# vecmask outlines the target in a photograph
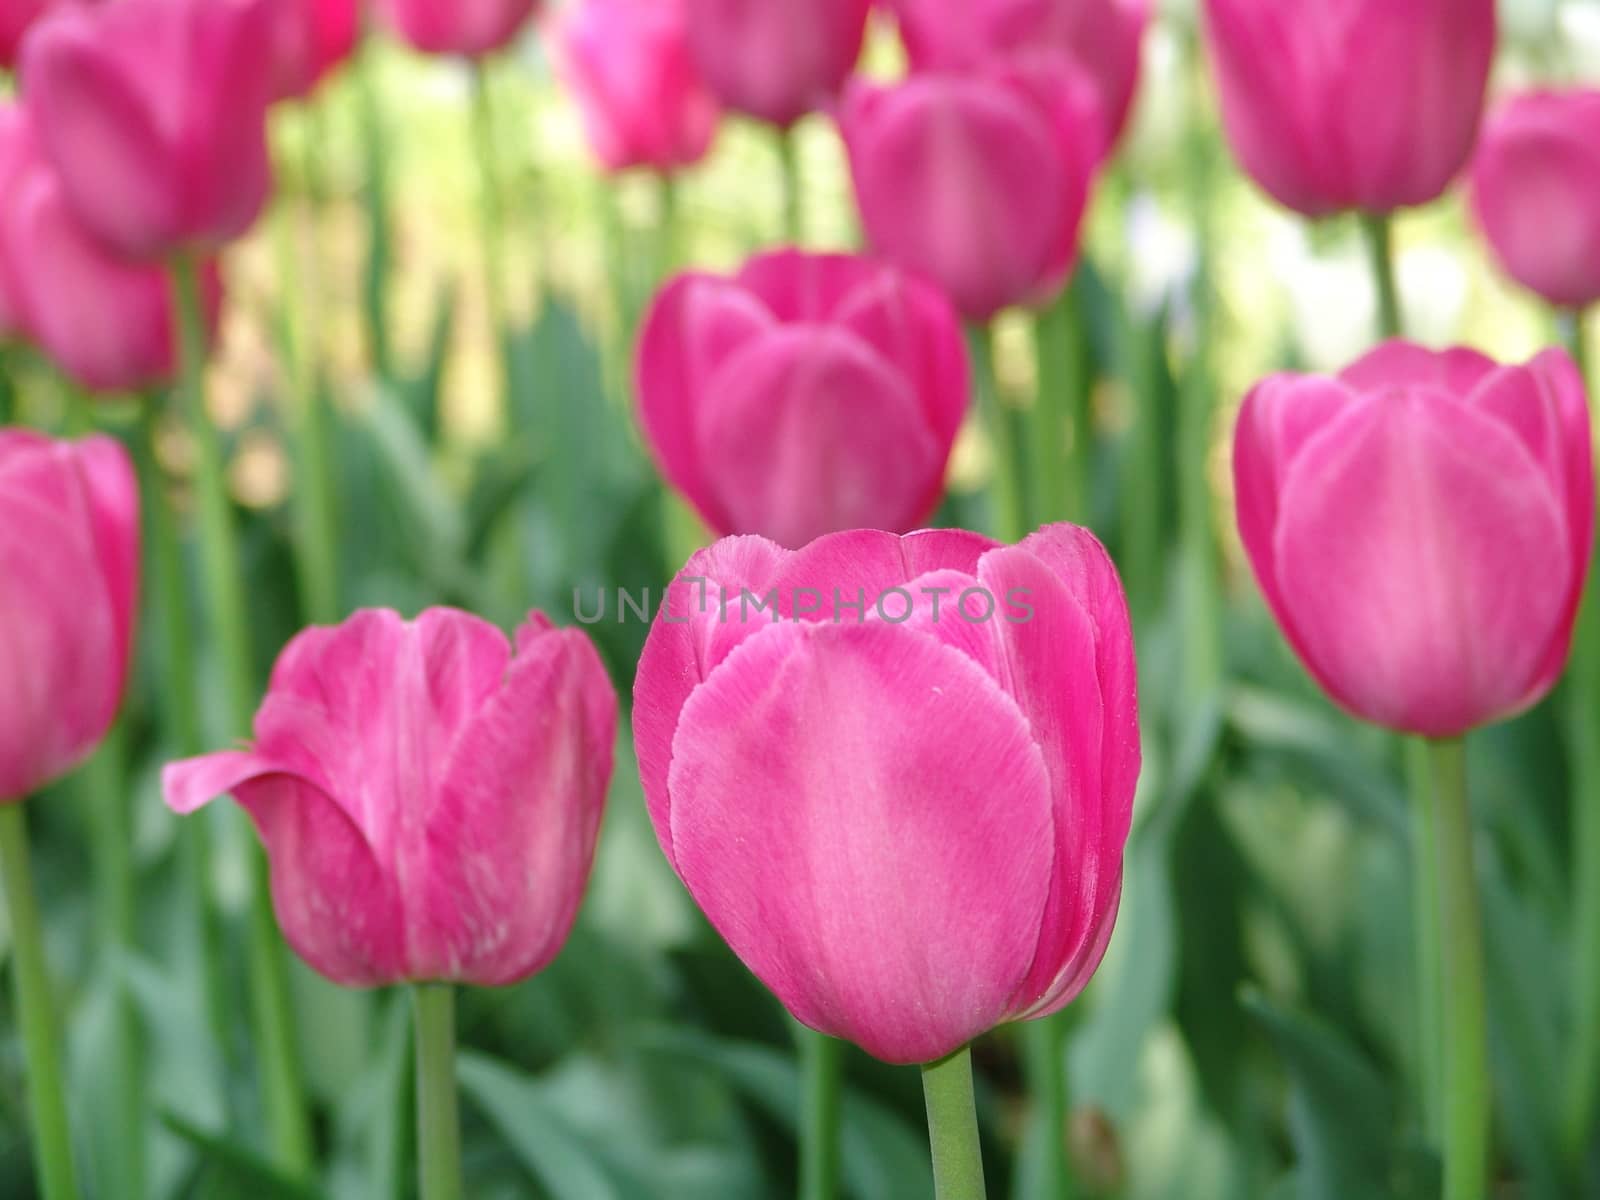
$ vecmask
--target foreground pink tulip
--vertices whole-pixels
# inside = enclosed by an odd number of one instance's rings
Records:
[[[1336,378],[1279,375],[1260,384],[1246,401],[1236,434],[1235,469],[1241,535],[1267,600],[1300,658],[1337,703],[1364,719],[1397,730],[1444,739],[1513,715],[1543,698],[1563,671],[1591,555],[1594,503],[1589,422],[1582,379],[1564,351],[1549,351],[1524,367],[1501,367],[1470,350],[1436,354],[1398,341],[1384,346]]]
[[[686,0],[690,44],[703,77],[726,106],[781,127],[788,127],[835,96],[855,66],[862,49],[871,0]]]
[[[1060,62],[995,63],[968,71],[920,73],[892,88],[856,81],[845,97],[838,120],[847,145],[857,198],[869,242],[880,254],[942,285],[966,317],[984,321],[1008,305],[1044,302],[1065,281],[1076,259],[1080,224],[1098,164],[1103,124],[1090,85]]]
[[[677,278],[658,297],[644,324],[638,363],[638,389],[644,430],[666,477],[719,533],[759,533],[792,547],[841,529],[868,527],[905,531],[925,521],[938,502],[951,449],[968,407],[968,370],[959,322],[949,304],[932,288],[889,267],[859,258],[785,251],[755,258],[732,280],[695,273]]]
[[[5,613],[5,635],[0,640],[0,666],[15,685],[0,691],[0,803],[16,802],[83,762],[107,733],[121,704],[129,668],[138,588],[139,506],[137,483],[127,454],[111,438],[95,437],[79,442],[56,442],[33,432],[0,429],[0,612]]]
[[[273,0],[120,0],[113,4],[65,7],[40,24],[25,46],[22,68],[26,99],[46,155],[58,172],[65,194],[82,224],[114,251],[131,258],[151,260],[216,249],[247,232],[264,206],[270,183],[265,127],[273,64],[262,48],[272,43]]]
[[[505,48],[522,31],[539,7],[537,0],[376,0],[377,10],[394,30],[417,50],[427,54],[481,57]]]
[[[999,1023],[1048,1015],[1076,997],[1096,969],[1111,933],[1120,894],[1123,853],[1140,762],[1134,655],[1126,604],[1114,567],[1092,534],[1059,524],[1009,548],[964,532],[841,533],[792,553],[756,537],[727,539],[696,555],[674,581],[642,656],[635,692],[634,728],[646,802],[667,857],[707,916],[749,968],[806,1024],[896,1064],[939,1060]]]
[[[272,89],[274,99],[303,98],[313,91],[324,77],[351,57],[359,40],[361,19],[360,0],[277,0],[274,12],[273,68]]]
[[[1600,90],[1531,93],[1514,98],[1488,123],[1472,171],[1472,207],[1501,265],[1508,275],[1553,304],[1576,308],[1600,301]]]
[[[1220,89],[1226,133],[1242,165],[1263,189],[1285,206],[1312,217],[1352,208],[1378,213],[1424,204],[1438,197],[1467,162],[1477,135],[1496,38],[1495,0],[1309,0],[1291,5],[1278,0],[1205,0],[1207,36]]]
[[[955,5],[943,0],[894,0],[893,6],[912,65],[919,70],[964,70],[994,58],[1064,53],[1094,84],[1106,126],[1105,146],[1115,141],[1127,120],[1140,74],[1142,40],[1149,16],[1149,0],[975,0]]]
[[[231,793],[253,818],[267,850],[277,917],[290,944],[312,967],[339,984],[356,987],[413,981],[507,985],[534,973],[554,959],[571,927],[587,880],[612,767],[617,698],[588,639],[534,614],[517,633],[515,651],[496,628],[463,612],[435,609],[408,623],[391,611],[364,611],[337,628],[307,630],[285,648],[255,722],[255,749],[219,753],[168,766],[162,777],[167,803],[179,813],[192,812],[222,793]]]
[[[554,29],[553,45],[560,74],[580,105],[591,146],[597,158],[611,171],[643,167],[665,172],[700,161],[710,147],[720,114],[719,106],[700,77],[687,48],[682,0],[586,0],[566,13]]]

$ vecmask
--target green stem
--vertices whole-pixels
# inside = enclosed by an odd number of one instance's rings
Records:
[[[390,215],[387,129],[384,123],[374,60],[377,52],[376,38],[371,40],[362,54],[356,76],[366,187],[365,205],[369,242],[368,257],[363,280],[363,305],[369,349],[376,374],[383,379],[393,379],[393,357],[388,324],[388,271],[393,238]]]
[[[799,247],[804,244],[805,207],[803,171],[801,165],[798,138],[793,128],[779,130],[775,133],[781,165],[784,206],[784,237],[792,246]]]
[[[480,177],[480,201],[481,235],[486,301],[495,350],[509,398],[510,373],[508,323],[510,317],[505,265],[505,214],[500,185],[491,83],[487,63],[481,61],[473,67],[473,136]]]
[[[1034,328],[1038,386],[1034,415],[1035,428],[1029,439],[1032,479],[1036,487],[1034,515],[1042,522],[1071,521],[1088,525],[1088,481],[1092,442],[1086,348],[1075,288],[1067,287],[1054,304],[1037,315]]]
[[[833,1200],[838,1190],[844,1043],[801,1026],[795,1032],[801,1053],[804,1073],[804,1095],[800,1147],[800,1173],[798,1195],[801,1200]]]
[[[198,269],[192,261],[181,260],[174,265],[173,277],[181,328],[183,409],[194,448],[207,617],[223,663],[228,727],[235,738],[249,736],[256,693],[242,563],[227,484],[221,441],[206,409],[205,388],[207,340]],[[285,949],[274,920],[263,855],[258,851],[251,854],[250,949],[253,1012],[263,1098],[273,1149],[281,1166],[302,1176],[311,1164],[311,1139],[294,1034]]]
[[[935,1200],[985,1200],[986,1194],[971,1066],[970,1048],[964,1048],[945,1059],[923,1066],[922,1071],[935,1185]]]
[[[79,1196],[66,1103],[56,1010],[50,986],[41,925],[30,868],[24,810],[20,801],[0,805],[0,876],[12,933],[12,968],[31,1099],[33,1146],[44,1200],[74,1200]]]
[[[1458,740],[1429,743],[1429,757],[1432,781],[1438,877],[1436,908],[1439,922],[1442,997],[1444,1200],[1483,1200],[1487,1195],[1491,1106],[1482,924],[1473,853],[1473,831],[1467,785],[1464,743]]]
[[[973,384],[987,425],[993,461],[993,524],[998,537],[1007,543],[1019,541],[1030,528],[1024,456],[1020,433],[1021,413],[1002,399],[994,361],[992,329],[980,326],[969,328],[968,342],[973,369]]]
[[[682,258],[680,208],[676,181],[672,175],[664,172],[657,177],[658,187],[658,246],[657,283],[665,280],[677,270]]]
[[[1021,1028],[1024,1051],[1024,1064],[1032,1106],[1030,1138],[1038,1156],[1039,1173],[1036,1177],[1040,1200],[1070,1200],[1076,1193],[1066,1150],[1066,1136],[1069,1108],[1065,1066],[1067,1018],[1065,1012],[1025,1023]]]
[[[1378,295],[1380,334],[1387,339],[1403,336],[1404,330],[1403,314],[1394,261],[1392,230],[1392,216],[1374,213],[1361,215],[1363,231],[1368,246],[1369,258]]]
[[[1407,742],[1407,760],[1411,794],[1412,901],[1416,964],[1418,1065],[1420,1075],[1419,1108],[1426,1137],[1437,1145],[1442,1139],[1443,1044],[1439,1035],[1443,1026],[1442,941],[1438,904],[1439,870],[1434,798],[1428,744],[1414,739]]]
[[[1122,535],[1126,550],[1128,589],[1135,613],[1152,614],[1161,606],[1163,587],[1163,502],[1169,491],[1161,406],[1163,399],[1157,367],[1160,322],[1146,323],[1136,314],[1123,308],[1119,310],[1119,357],[1135,401],[1130,457],[1119,482]]]
[[[418,1102],[418,1149],[420,1200],[457,1200],[462,1194],[462,1177],[458,1101],[455,1067],[454,993],[450,985],[418,985],[413,989],[416,1047],[416,1082]]]

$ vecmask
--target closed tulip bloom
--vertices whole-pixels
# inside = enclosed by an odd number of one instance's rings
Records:
[[[1266,192],[1288,208],[1313,217],[1353,208],[1378,213],[1424,204],[1440,196],[1469,159],[1477,136],[1496,39],[1495,0],[1307,0],[1289,5],[1278,0],[1205,0],[1206,30],[1219,87],[1226,134],[1244,168]]]
[[[1282,375],[1261,383],[1245,402],[1236,434],[1235,467],[1240,534],[1268,602],[1296,652],[1326,691],[1345,709],[1379,726],[1446,739],[1516,714],[1545,696],[1563,670],[1590,561],[1594,513],[1590,428],[1582,379],[1566,353],[1552,349],[1525,366],[1503,367],[1470,350],[1435,353],[1399,341],[1383,346],[1336,378]]]
[[[274,21],[272,93],[275,99],[299,98],[310,94],[326,76],[351,57],[359,40],[361,17],[359,0],[276,0]]]
[[[581,108],[590,145],[603,166],[612,171],[641,167],[665,172],[700,161],[711,145],[720,115],[719,105],[699,75],[687,48],[682,0],[587,0],[566,12],[554,30],[553,48],[560,75]]]
[[[940,284],[966,317],[985,321],[1007,305],[1046,302],[1067,278],[1077,255],[1079,229],[1098,164],[1104,125],[1090,85],[1061,61],[989,63],[968,71],[919,73],[889,88],[858,80],[847,93],[839,114],[864,227],[872,248],[891,260]]]
[[[418,51],[428,54],[482,57],[502,49],[511,43],[533,17],[538,7],[538,0],[389,0],[375,0],[377,10],[391,28]]]
[[[1143,35],[1149,19],[1149,0],[979,0],[953,5],[944,0],[895,0],[892,4],[911,63],[918,70],[965,70],[992,58],[1064,53],[1094,84],[1106,125],[1105,145],[1114,142],[1125,124],[1139,80]]]
[[[408,623],[390,610],[364,610],[336,628],[307,629],[282,652],[255,722],[255,748],[218,753],[167,766],[162,779],[168,805],[181,814],[229,792],[252,818],[268,852],[275,910],[287,940],[312,967],[340,985],[359,987],[414,981],[513,984],[552,961],[572,926],[589,873],[612,766],[616,696],[593,646],[576,630],[557,630],[541,614],[531,614],[511,647],[499,629],[467,613],[437,608]]]
[[[871,0],[686,0],[690,44],[701,73],[726,106],[780,127],[788,127],[836,97],[861,55]]]
[[[1048,1015],[1074,999],[1095,971],[1111,934],[1120,893],[1123,854],[1140,760],[1133,644],[1123,589],[1105,552],[1086,530],[1057,524],[1010,548],[965,532],[842,532],[791,553],[759,537],[729,538],[695,555],[673,583],[643,653],[635,689],[634,731],[648,811],[667,856],[700,907],[745,964],[809,1027],[851,1041],[888,1063],[937,1061],[999,1023]]]
[[[25,46],[22,68],[26,98],[42,145],[80,222],[112,250],[131,259],[158,260],[185,253],[213,251],[244,234],[262,211],[270,186],[265,119],[271,83],[273,0],[119,0],[105,5],[65,7],[40,24]]]
[[[58,442],[29,431],[0,429],[0,668],[11,685],[0,691],[0,803],[19,801],[82,763],[106,735],[121,704],[130,665],[139,571],[139,498],[133,467],[123,449],[110,438],[94,437],[78,442]]]
[[[1564,93],[1540,92],[1514,97],[1487,124],[1471,173],[1471,201],[1476,217],[1504,271],[1513,279],[1555,305],[1578,308],[1600,300],[1600,91],[1589,90]]]
[[[638,358],[637,383],[643,429],[665,476],[719,533],[759,533],[788,546],[799,546],[825,533],[862,526],[904,531],[925,521],[938,503],[951,449],[968,407],[968,369],[958,319],[936,290],[885,265],[856,257],[783,251],[754,258],[732,279],[692,273],[675,280],[659,295],[645,321]]]

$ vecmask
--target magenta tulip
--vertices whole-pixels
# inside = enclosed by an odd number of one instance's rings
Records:
[[[30,163],[34,161],[34,146],[31,126],[18,106],[0,100],[0,196],[12,196],[23,179]],[[0,344],[24,334],[18,285],[11,272],[3,246],[4,210],[0,208]]]
[[[0,429],[0,613],[4,614],[0,664],[12,685],[0,691],[0,803],[19,801],[67,772],[87,758],[107,733],[121,704],[130,665],[139,577],[139,497],[133,468],[124,450],[110,438],[94,437],[78,442],[57,442],[32,432]]]
[[[643,428],[663,472],[718,533],[757,533],[797,547],[825,533],[861,526],[904,531],[924,522],[938,502],[951,449],[968,407],[968,369],[958,319],[936,290],[887,266],[859,258],[785,251],[754,258],[732,280],[696,273],[677,278],[659,295],[644,324],[638,360],[638,390]]]
[[[1076,259],[1080,225],[1099,160],[1103,123],[1090,85],[1062,62],[991,63],[965,72],[922,72],[890,88],[857,80],[846,94],[838,119],[849,153],[857,200],[870,244],[885,257],[940,284],[966,317],[985,321],[1007,305],[1045,302],[1065,281]]]
[[[1472,208],[1500,264],[1507,274],[1554,305],[1579,308],[1600,300],[1600,89],[1564,93],[1540,92],[1518,96],[1506,104],[1487,125],[1472,170]]]
[[[836,97],[861,55],[871,0],[687,0],[689,42],[702,75],[726,106],[785,129]]]
[[[270,184],[265,115],[271,86],[272,0],[119,0],[107,5],[66,7],[42,21],[23,49],[24,95],[45,151],[80,222],[113,251],[144,261],[214,250],[247,232],[264,206]]]
[[[531,20],[539,6],[536,0],[375,0],[377,10],[394,31],[419,52],[436,55],[456,55],[476,58],[491,54],[508,46]]]
[[[720,115],[719,105],[700,77],[687,48],[682,0],[588,0],[565,13],[553,30],[552,47],[561,76],[581,108],[589,141],[597,158],[610,171],[641,167],[666,172],[698,162],[710,148]]]
[[[725,540],[697,554],[675,580],[643,652],[635,692],[634,729],[646,801],[664,851],[694,898],[741,959],[803,1023],[897,1064],[938,1060],[999,1023],[1048,1015],[1074,999],[1096,969],[1113,927],[1140,755],[1133,646],[1125,598],[1112,563],[1089,532],[1058,524],[1008,548],[965,532],[839,533],[792,553],[755,536]]]
[[[521,980],[550,963],[567,937],[587,881],[612,766],[617,697],[589,640],[534,613],[518,632],[514,650],[496,627],[462,612],[435,609],[408,623],[391,611],[363,611],[338,627],[306,630],[283,651],[255,723],[255,748],[217,753],[166,767],[162,781],[169,807],[186,814],[229,792],[250,815],[267,849],[275,909],[286,938],[307,963],[335,982],[356,988],[408,981],[503,985]]]
[[[1266,192],[1288,208],[1313,217],[1353,208],[1378,213],[1429,202],[1440,196],[1468,160],[1477,136],[1496,39],[1495,0],[1263,0],[1205,0],[1207,36],[1221,93],[1225,130],[1244,168]]]
[[[361,21],[360,0],[277,0],[274,12],[273,67],[272,92],[276,99],[300,98],[309,95],[325,77],[351,57],[359,40]]]
[[[15,65],[18,53],[24,37],[34,23],[50,8],[60,4],[64,0],[0,0],[0,69],[8,69]]]
[[[1526,366],[1503,368],[1471,350],[1434,353],[1399,341],[1383,346],[1336,378],[1278,375],[1257,386],[1245,403],[1236,434],[1235,469],[1241,536],[1268,602],[1302,661],[1328,693],[1346,709],[1376,725],[1446,739],[1525,710],[1548,692],[1564,668],[1590,560],[1594,510],[1590,431],[1583,381],[1564,351],[1548,351]]]
[[[1063,53],[1094,83],[1106,127],[1105,147],[1114,142],[1125,124],[1134,97],[1140,72],[1143,35],[1149,19],[1149,0],[977,0],[955,5],[943,0],[894,0],[893,6],[912,66],[919,70],[965,70],[991,59]]]

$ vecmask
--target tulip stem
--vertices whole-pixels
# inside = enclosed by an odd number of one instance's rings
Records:
[[[505,265],[505,216],[500,187],[491,82],[487,63],[479,61],[473,67],[473,130],[480,177],[481,203],[481,231],[486,305],[496,359],[505,391],[504,400],[509,404],[512,375],[510,359],[509,312]]]
[[[1439,879],[1433,786],[1428,743],[1409,739],[1406,747],[1411,796],[1412,901],[1415,956],[1419,1091],[1418,1101],[1424,1134],[1434,1144],[1443,1140],[1441,1119],[1443,994],[1441,953],[1442,942],[1438,894]]]
[[[1040,1200],[1067,1200],[1075,1194],[1065,1141],[1068,1115],[1068,1098],[1065,1061],[1067,1025],[1066,1013],[1057,1013],[1021,1025],[1024,1053],[1024,1065],[1032,1106],[1030,1138],[1038,1156],[1039,1172],[1037,1178]]]
[[[23,804],[15,802],[0,805],[0,875],[12,936],[12,971],[28,1075],[31,1104],[33,1144],[43,1200],[74,1200],[79,1196],[65,1096],[56,1009],[51,993],[41,925],[31,873]]]
[[[376,73],[377,39],[369,39],[356,70],[356,94],[361,128],[366,192],[365,199],[369,246],[363,281],[363,306],[368,346],[374,371],[381,380],[393,379],[392,354],[388,326],[388,270],[392,240],[389,198],[388,140]]]
[[[1431,742],[1428,747],[1437,865],[1436,911],[1440,936],[1440,974],[1442,994],[1442,1111],[1444,1178],[1444,1200],[1483,1200],[1487,1193],[1490,1127],[1490,1086],[1482,924],[1473,853],[1473,831],[1467,783],[1464,742],[1457,740]]]
[[[1392,218],[1389,214],[1370,213],[1362,215],[1361,220],[1378,297],[1380,333],[1386,340],[1403,336],[1404,329],[1403,312],[1397,278],[1393,251]]]
[[[793,128],[777,130],[776,137],[781,167],[784,207],[784,236],[790,245],[798,248],[804,244],[805,221],[804,177],[801,165],[798,136]]]
[[[1025,468],[1019,428],[1021,413],[1005,402],[1001,394],[993,353],[993,333],[989,327],[977,326],[969,329],[968,341],[973,370],[973,384],[985,418],[991,443],[993,480],[992,494],[994,510],[992,519],[998,538],[1009,543],[1019,541],[1030,528]]]
[[[449,984],[426,984],[413,987],[415,1032],[420,1200],[456,1200],[463,1195],[458,1100],[455,1066],[454,991]]]
[[[1034,518],[1045,523],[1069,520],[1085,525],[1089,523],[1088,489],[1092,428],[1084,337],[1075,289],[1069,286],[1057,300],[1035,318],[1035,348],[1038,384],[1034,414],[1036,427],[1028,443],[1032,453],[1032,479],[1036,488]]]
[[[969,1046],[944,1059],[924,1066],[922,1072],[932,1158],[936,1200],[985,1200],[986,1194]]]
[[[799,1200],[832,1200],[836,1196],[839,1173],[840,1135],[844,1043],[804,1027],[796,1027],[796,1038],[802,1057],[804,1077],[804,1102],[801,1131]]]
[[[242,563],[227,484],[221,441],[207,411],[205,392],[207,340],[199,271],[193,260],[179,259],[172,269],[181,337],[183,409],[194,448],[203,573],[210,626],[222,659],[229,728],[234,737],[247,737],[252,724],[255,688]],[[311,1142],[293,1026],[285,950],[274,920],[263,855],[258,851],[251,854],[250,945],[253,1012],[263,1098],[273,1149],[280,1164],[296,1175],[304,1175],[311,1164]]]

